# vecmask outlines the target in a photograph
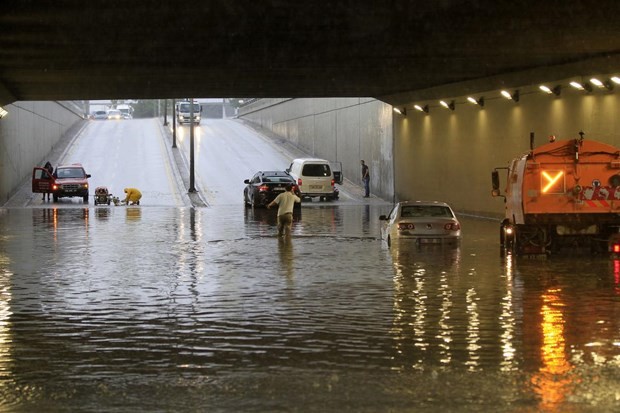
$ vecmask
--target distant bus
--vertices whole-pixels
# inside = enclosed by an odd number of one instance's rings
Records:
[[[190,118],[190,102],[177,102],[175,105],[175,113],[178,123],[188,123],[192,122]],[[198,124],[200,123],[202,109],[200,103],[194,103],[193,105],[193,123]]]

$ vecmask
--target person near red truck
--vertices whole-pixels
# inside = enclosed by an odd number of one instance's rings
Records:
[[[51,181],[53,175],[54,169],[50,161],[47,161],[45,165],[44,164],[44,169],[46,169],[48,171],[49,175],[49,180]],[[47,194],[47,198],[48,202],[50,200],[51,192],[47,192],[47,193],[43,193],[42,201],[43,200],[44,202],[45,198],[46,194]],[[51,182],[50,183],[50,189],[51,187]]]

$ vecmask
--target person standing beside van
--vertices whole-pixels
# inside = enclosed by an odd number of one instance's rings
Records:
[[[278,236],[286,235],[290,235],[292,227],[292,223],[294,204],[301,202],[301,199],[292,192],[292,184],[287,184],[284,192],[278,195],[272,202],[267,205],[268,209],[278,204],[277,226],[278,230]]]
[[[364,186],[365,192],[365,196],[363,197],[368,198],[369,196],[369,184],[370,178],[369,173],[369,169],[364,160],[361,160],[361,165],[362,179]]]

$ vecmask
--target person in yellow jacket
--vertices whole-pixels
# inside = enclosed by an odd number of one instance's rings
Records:
[[[127,205],[138,205],[140,204],[140,200],[142,196],[141,192],[138,189],[134,188],[125,188],[124,191],[126,194],[126,198],[122,201]]]

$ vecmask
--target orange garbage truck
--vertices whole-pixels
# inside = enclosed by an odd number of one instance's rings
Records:
[[[606,253],[620,254],[620,150],[612,145],[584,139],[584,135],[582,131],[576,139],[560,140],[550,137],[549,142],[534,149],[534,135],[530,134],[530,151],[512,160],[507,167],[496,168],[492,173],[492,196],[503,197],[505,202],[505,216],[500,225],[500,244],[504,253],[510,251],[516,255],[546,255],[565,252]],[[500,188],[500,170],[507,170],[507,177],[504,192]]]

